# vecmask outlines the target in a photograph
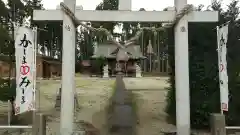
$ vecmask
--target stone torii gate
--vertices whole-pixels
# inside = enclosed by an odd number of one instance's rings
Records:
[[[190,135],[190,110],[189,87],[189,74],[188,41],[188,22],[218,22],[218,12],[208,11],[194,11],[189,14],[185,16],[176,24],[175,29],[175,53],[176,89],[177,131],[177,135]],[[34,10],[33,17],[34,20],[43,21],[50,21],[63,20],[63,37],[62,78],[62,93],[61,116],[60,133],[64,135],[70,135],[73,130],[74,106],[75,80],[75,27],[70,17],[65,14],[60,10]],[[83,21],[103,21],[126,22],[169,22],[173,21],[176,14],[176,11],[131,11],[131,0],[119,0],[119,11],[103,11],[75,10],[76,0],[64,0],[65,5],[71,10],[75,13],[76,17]],[[180,11],[187,4],[187,0],[173,0],[177,11]]]

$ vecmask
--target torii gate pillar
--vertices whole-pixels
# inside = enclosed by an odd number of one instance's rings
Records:
[[[74,121],[74,104],[75,84],[75,52],[76,42],[75,44],[76,32],[75,27],[70,17],[64,13],[62,14],[63,18],[63,47],[62,52],[63,50],[62,65],[62,90],[61,97],[62,95],[61,108],[61,113],[60,130],[60,134],[63,135],[68,135],[72,134],[74,125],[73,119]],[[75,14],[75,10],[76,0],[64,0],[64,2],[69,8]]]
[[[176,119],[177,131],[177,135],[190,135],[190,105],[189,84],[189,65],[188,44],[188,23],[187,16],[184,16],[176,25],[174,29],[175,39],[175,69],[176,99]],[[187,5],[187,0],[174,0],[174,4],[176,9],[178,12]]]

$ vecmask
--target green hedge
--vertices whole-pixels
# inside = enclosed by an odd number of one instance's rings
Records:
[[[1,79],[0,77],[0,101],[8,102],[6,101],[10,100],[14,100],[12,99],[15,98],[16,94],[16,82],[17,81],[13,80],[10,81],[6,79]],[[11,83],[9,88],[9,82]]]

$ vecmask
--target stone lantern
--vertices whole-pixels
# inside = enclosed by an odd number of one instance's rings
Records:
[[[154,54],[152,44],[150,39],[147,47],[147,53],[149,57],[150,64],[149,65],[150,67],[149,68],[150,73],[152,69],[152,55]]]

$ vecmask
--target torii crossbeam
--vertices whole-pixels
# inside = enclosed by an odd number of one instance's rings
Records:
[[[208,11],[195,11],[182,18],[175,27],[175,60],[176,82],[177,126],[177,135],[190,135],[190,112],[189,89],[189,75],[188,52],[188,22],[218,22],[218,12]],[[74,106],[75,80],[75,27],[71,19],[65,14],[60,10],[34,10],[33,17],[34,20],[43,21],[50,21],[63,20],[63,55],[62,59],[63,63],[62,70],[62,94],[61,117],[61,124],[60,133],[64,135],[68,135],[72,134],[73,128]],[[172,22],[177,12],[173,11],[131,11],[131,0],[119,0],[119,11],[99,11],[79,10],[75,11],[76,0],[64,0],[65,5],[69,7],[73,11],[78,18],[83,21],[101,21],[128,22]],[[175,6],[178,12],[187,4],[187,0],[174,0]]]
[[[174,17],[175,17],[176,13],[175,11],[114,11],[108,10],[110,11],[96,10],[93,11],[89,10],[76,10],[75,13],[76,17],[82,20],[83,21],[95,21],[110,22],[108,21],[115,22],[169,22],[173,21]],[[188,15],[187,18],[188,22],[212,22],[217,20],[218,18],[218,14],[217,12],[209,11],[194,11]],[[44,21],[48,20],[46,21],[53,20],[51,21],[63,20],[62,10],[34,10],[34,14],[33,19],[35,20]]]

